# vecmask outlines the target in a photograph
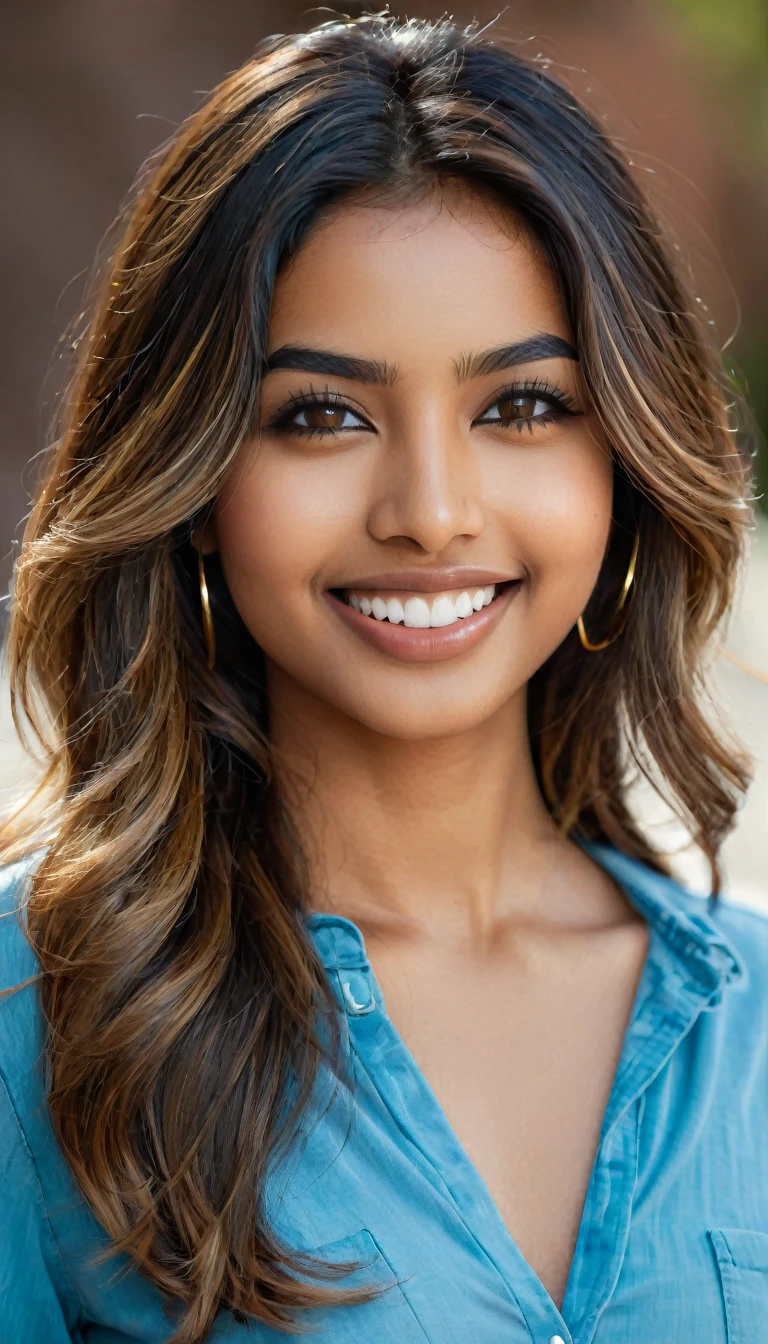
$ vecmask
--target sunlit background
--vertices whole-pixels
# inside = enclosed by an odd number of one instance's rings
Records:
[[[81,310],[87,273],[143,159],[162,142],[220,79],[247,58],[260,38],[271,32],[300,30],[340,13],[356,16],[370,7],[349,3],[335,10],[284,0],[18,0],[0,5],[0,69],[3,123],[0,154],[5,207],[0,250],[4,312],[0,332],[0,587],[6,591],[36,473],[35,458],[45,444],[67,367],[69,326]],[[745,393],[755,419],[757,442],[768,426],[768,249],[768,98],[766,87],[768,9],[762,0],[528,0],[506,6],[495,28],[519,42],[520,52],[543,56],[625,146],[694,283],[694,292],[724,347],[727,367]],[[768,906],[768,522],[761,514],[740,604],[734,614],[715,678],[726,718],[756,757],[756,780],[725,853],[726,890],[733,898]],[[706,882],[701,860],[647,789],[639,790],[636,801],[658,846],[674,852],[677,871],[697,888]],[[9,802],[33,769],[16,744],[0,688],[0,801]],[[495,5],[456,5],[449,11],[457,22],[490,23],[499,14]],[[446,9],[426,2],[406,13],[439,18]],[[757,478],[766,487],[765,450],[760,449]]]

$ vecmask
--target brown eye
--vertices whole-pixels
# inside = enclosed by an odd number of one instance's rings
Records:
[[[278,413],[269,423],[269,428],[276,432],[286,435],[302,435],[306,437],[327,435],[334,436],[347,431],[370,428],[359,414],[335,399],[306,398],[308,399],[294,400],[293,404]]]
[[[535,417],[537,413],[537,406],[548,408],[546,404],[532,394],[517,395],[505,397],[496,403],[499,418],[503,420],[526,420]]]
[[[348,413],[346,408],[328,404],[318,403],[305,407],[300,414],[303,418],[304,427],[311,430],[329,430],[336,431],[344,427],[345,417]]]
[[[515,426],[520,430],[526,425],[532,433],[535,425],[545,425],[556,419],[575,413],[569,406],[564,394],[540,386],[530,387],[513,387],[502,392],[475,423],[505,426]]]

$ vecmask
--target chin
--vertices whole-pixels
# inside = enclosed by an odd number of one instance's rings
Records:
[[[434,741],[451,738],[475,731],[498,714],[515,696],[515,690],[505,690],[493,696],[479,694],[476,698],[468,696],[466,685],[460,695],[439,696],[432,685],[410,695],[379,695],[374,699],[348,701],[337,706],[346,716],[379,735],[401,741]]]

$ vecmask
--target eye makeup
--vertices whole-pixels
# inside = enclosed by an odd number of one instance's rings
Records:
[[[484,412],[473,421],[473,425],[488,425],[506,428],[515,427],[520,432],[527,427],[532,434],[536,427],[542,427],[557,420],[581,415],[574,398],[568,393],[540,379],[533,379],[513,383],[496,393]],[[493,410],[498,410],[498,414],[490,415]]]
[[[268,419],[266,427],[270,432],[287,437],[338,437],[342,434],[362,430],[375,431],[362,412],[353,405],[347,396],[326,388],[322,393],[314,391],[291,393],[287,402]],[[528,429],[530,433],[557,420],[582,414],[570,394],[543,380],[533,379],[514,382],[495,393],[493,399],[471,424],[506,428]]]
[[[327,389],[323,392],[291,393],[288,400],[268,421],[266,427],[270,432],[286,436],[317,437],[337,436],[341,433],[362,428],[373,429],[359,410],[350,404],[349,398]],[[358,422],[352,425],[343,425],[346,416]],[[300,416],[304,416],[305,424],[298,423]]]

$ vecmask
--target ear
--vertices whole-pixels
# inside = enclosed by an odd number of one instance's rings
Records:
[[[193,532],[191,537],[192,545],[206,556],[218,550],[218,544],[215,527],[215,523],[213,517],[209,517],[208,521],[202,526],[198,528]]]

